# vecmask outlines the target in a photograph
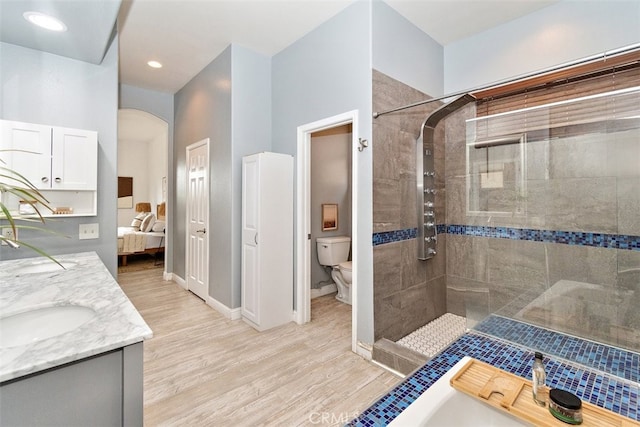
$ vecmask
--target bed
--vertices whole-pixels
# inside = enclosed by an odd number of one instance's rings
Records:
[[[165,237],[165,202],[157,206],[156,214],[150,213],[143,215],[138,215],[133,221],[131,226],[124,226],[118,227],[118,256],[121,261],[122,266],[127,266],[127,257],[131,255],[146,254],[158,255],[164,253]]]

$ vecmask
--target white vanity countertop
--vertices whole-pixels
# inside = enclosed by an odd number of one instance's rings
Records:
[[[152,331],[116,282],[95,252],[54,256],[59,263],[71,262],[76,264],[66,270],[41,273],[24,273],[25,268],[35,265],[54,263],[46,258],[30,258],[0,262],[0,318],[35,308],[74,304],[92,308],[96,313],[95,317],[76,329],[58,336],[15,347],[0,348],[0,382],[6,381],[133,344],[152,337]]]

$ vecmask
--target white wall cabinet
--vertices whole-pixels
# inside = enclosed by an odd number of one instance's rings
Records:
[[[242,178],[242,247],[241,310],[243,319],[259,331],[265,330],[291,321],[293,310],[293,157],[288,155],[264,152],[243,157]]]
[[[94,131],[2,120],[1,125],[0,156],[8,167],[20,173],[45,195],[53,207],[63,206],[73,208],[76,215],[96,215],[98,146],[97,133]],[[18,201],[8,200],[7,204],[12,208]]]

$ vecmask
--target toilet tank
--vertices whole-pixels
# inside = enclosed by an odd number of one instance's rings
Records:
[[[317,238],[316,241],[319,264],[326,266],[336,266],[340,263],[348,260],[351,238],[347,236],[336,236],[334,237],[325,237]]]

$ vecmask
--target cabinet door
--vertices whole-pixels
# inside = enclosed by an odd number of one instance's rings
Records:
[[[259,189],[259,172],[260,168],[257,155],[243,158],[242,193],[242,258],[241,297],[242,315],[248,320],[259,326],[260,322],[260,254],[258,229],[259,215],[259,200],[260,196]]]
[[[52,166],[51,171],[52,189],[85,190],[97,190],[97,133],[93,131],[53,127]]]
[[[1,121],[0,159],[6,162],[6,166],[21,174],[39,189],[49,189],[51,185],[50,181],[51,159],[51,127],[49,126],[11,121]]]

